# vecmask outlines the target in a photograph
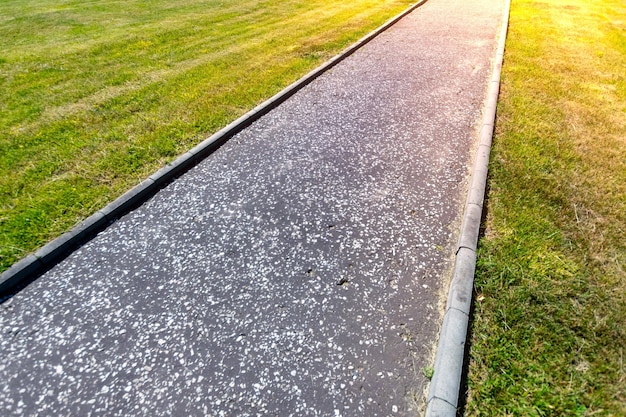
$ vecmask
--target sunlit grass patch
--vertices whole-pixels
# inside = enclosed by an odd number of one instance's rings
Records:
[[[626,347],[626,71],[626,5],[619,1],[560,0],[545,2],[513,0],[492,160],[486,233],[480,244],[476,284],[477,298],[471,349],[469,415],[571,416],[602,415],[626,415],[626,371],[623,360]]]
[[[13,0],[0,2],[0,174],[0,271],[77,223],[168,162],[293,81],[408,6],[408,0],[303,1],[249,0],[238,1],[190,0],[186,2],[126,0],[79,1],[75,0]]]

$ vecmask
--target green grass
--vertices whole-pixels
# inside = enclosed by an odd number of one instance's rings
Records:
[[[467,416],[626,416],[626,406],[626,234],[626,4],[619,0],[555,0],[548,2],[513,0],[489,182],[490,189],[485,234],[480,243],[476,282],[476,309],[472,329]]]
[[[0,271],[60,234],[112,200],[169,161],[270,96],[408,6],[410,1],[400,0],[325,0],[188,0],[182,3],[162,0],[7,0],[0,2],[0,186]]]

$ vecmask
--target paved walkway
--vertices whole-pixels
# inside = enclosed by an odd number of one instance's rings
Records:
[[[421,369],[430,364],[441,316],[438,302],[445,291],[475,140],[501,16],[502,1],[431,0],[231,140],[227,144],[134,212],[130,213],[0,307],[0,406],[3,415],[210,416],[270,415],[351,416],[416,415],[427,384]]]

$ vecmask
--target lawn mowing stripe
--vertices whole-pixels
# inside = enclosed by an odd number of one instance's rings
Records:
[[[473,285],[476,262],[476,252],[486,185],[490,150],[491,146],[505,45],[510,7],[510,0],[506,0],[492,74],[487,93],[482,122],[469,191],[467,196],[453,273],[448,294],[447,303],[435,360],[433,376],[430,385],[427,401],[426,417],[456,417],[459,400],[469,318],[472,301]]]
[[[426,2],[426,0],[419,1],[368,34],[342,52],[315,69],[217,132],[196,146],[153,174],[148,178],[64,234],[45,245],[34,254],[30,254],[13,265],[0,275],[0,301],[10,297],[57,263],[119,218],[146,201],[167,184],[197,164],[217,149],[231,137],[279,105],[316,78],[340,62]]]

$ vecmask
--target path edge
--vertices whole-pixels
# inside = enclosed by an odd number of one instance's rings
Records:
[[[15,263],[0,275],[0,302],[12,296],[46,271],[58,263],[121,217],[144,203],[170,182],[198,164],[233,136],[284,102],[304,87],[345,59],[403,18],[428,1],[420,0],[363,37],[343,51],[316,68],[220,130],[154,173],[106,206],[87,218],[67,232]]]
[[[452,277],[450,284],[442,327],[440,333],[434,366],[427,399],[426,417],[457,417],[467,337],[472,301],[477,248],[487,181],[488,167],[495,123],[496,112],[510,11],[510,0],[506,0],[496,52],[484,106],[482,123],[479,133],[479,142],[476,152],[470,185],[465,204]]]

